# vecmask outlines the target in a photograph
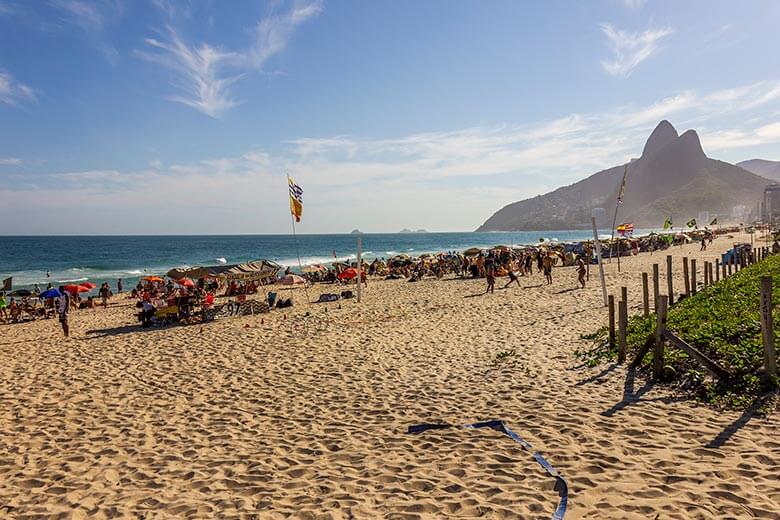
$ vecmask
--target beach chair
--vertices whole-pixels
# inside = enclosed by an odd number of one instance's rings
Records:
[[[168,306],[158,310],[154,313],[154,317],[156,318],[161,325],[174,323],[178,321],[179,313],[178,306],[174,305],[172,306]]]

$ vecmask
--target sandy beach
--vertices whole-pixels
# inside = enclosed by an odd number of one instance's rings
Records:
[[[538,273],[492,295],[484,295],[484,280],[371,281],[360,306],[353,301],[306,305],[303,290],[296,290],[294,308],[200,325],[142,329],[134,322],[132,301],[115,297],[109,309],[75,311],[71,319],[72,337],[64,340],[55,319],[0,327],[0,516],[7,518],[550,518],[559,498],[553,480],[520,445],[496,431],[452,429],[406,434],[408,426],[429,422],[467,423],[500,418],[542,454],[569,481],[569,518],[620,519],[777,518],[780,506],[780,444],[777,411],[765,418],[715,409],[675,395],[613,364],[587,368],[574,354],[588,344],[579,337],[607,323],[595,265],[587,289],[577,289],[575,268],[555,268],[552,287]],[[621,259],[621,274],[614,261],[606,266],[608,290],[614,295],[627,285],[632,314],[641,310],[641,273],[661,263],[661,293],[666,294],[665,256],[673,254],[678,292],[682,285],[681,256],[712,261],[742,237],[719,238],[703,253],[697,244]],[[330,288],[319,285],[307,290],[311,301]],[[497,354],[510,351],[517,353],[498,362]]]

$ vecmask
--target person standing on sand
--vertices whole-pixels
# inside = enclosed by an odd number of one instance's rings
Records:
[[[71,302],[71,295],[61,286],[59,290],[61,294],[58,309],[59,319],[65,338],[69,337],[69,325],[68,320]]]
[[[548,285],[552,285],[552,268],[553,264],[552,253],[546,254],[542,257],[542,265],[545,277]]]
[[[537,258],[536,256],[537,264],[537,272],[542,272],[543,270],[544,263],[544,259],[546,256],[546,252],[544,249],[540,249],[537,253]]]
[[[485,294],[489,293],[494,294],[495,278],[495,269],[493,264],[491,263],[488,265],[486,262],[485,273],[487,282],[487,286]]]
[[[123,282],[121,278],[120,277],[117,281],[117,292],[118,294],[123,292]]]
[[[585,286],[586,266],[582,254],[577,259],[576,265],[577,267],[578,281],[584,290]]]
[[[533,259],[533,258],[530,252],[525,254],[525,270],[528,276],[532,275],[533,271],[532,267]]]

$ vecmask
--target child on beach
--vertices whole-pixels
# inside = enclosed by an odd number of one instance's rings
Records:
[[[578,256],[576,264],[577,268],[578,280],[584,290],[585,287],[586,265],[582,256]]]
[[[542,261],[542,265],[545,277],[548,285],[552,285],[552,269],[553,263],[552,254],[544,254]]]

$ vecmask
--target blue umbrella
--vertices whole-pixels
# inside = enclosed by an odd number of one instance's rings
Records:
[[[62,295],[58,289],[54,288],[47,290],[40,294],[39,297],[42,298],[56,298],[62,296]]]

